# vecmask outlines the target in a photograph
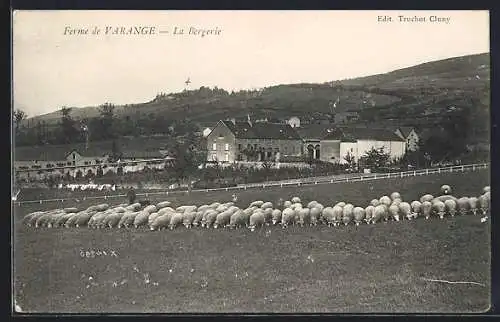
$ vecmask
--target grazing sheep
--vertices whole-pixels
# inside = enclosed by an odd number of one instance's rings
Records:
[[[251,213],[249,213],[241,212],[241,219],[240,217],[241,223],[241,227],[246,226],[246,228],[249,224],[249,219],[251,215]]]
[[[66,213],[77,213],[78,211],[78,209],[74,207],[69,207],[71,208],[65,208],[62,210]]]
[[[320,218],[320,214],[321,216],[322,209],[318,207],[314,207],[310,209],[310,215],[311,225],[315,226],[318,225]]]
[[[230,229],[241,228],[244,223],[243,222],[243,211],[241,210],[236,211],[238,212],[233,213],[230,217],[229,223],[229,227]]]
[[[374,208],[374,209],[371,221],[373,225],[383,220],[387,217],[386,212],[387,214],[387,207],[384,207],[383,205],[379,205]]]
[[[433,204],[429,201],[426,200],[421,203],[422,215],[426,218],[424,219],[429,219],[431,215]]]
[[[411,205],[412,211],[411,215],[413,215],[407,219],[415,218],[415,219],[421,214],[422,208],[422,204],[420,201],[414,200],[416,201],[412,201]]]
[[[292,206],[292,202],[288,200],[286,200],[283,204],[283,209],[290,208]]]
[[[203,209],[205,210],[200,210],[196,212],[193,220],[192,225],[195,227],[199,226],[203,217],[204,211],[205,213],[206,208]]]
[[[288,225],[293,224],[294,224],[295,218],[295,212],[293,209],[289,208],[285,208],[282,213],[281,223],[282,227],[282,228],[286,228]]]
[[[303,209],[298,209],[298,213],[299,217],[298,220],[298,224],[302,227],[305,225],[311,224],[310,211],[310,209],[308,208],[301,208]]]
[[[172,215],[170,220],[169,229],[172,230],[176,228],[183,223],[183,213],[177,212]]]
[[[122,207],[117,207],[113,209],[113,212],[120,213],[131,212],[136,211],[134,210],[127,210],[126,208]]]
[[[370,201],[370,205],[374,207],[378,206],[380,203],[381,202],[377,199],[373,199]]]
[[[301,203],[296,203],[292,204],[291,208],[295,210],[300,209],[304,208],[303,207]]]
[[[105,204],[100,204],[95,207],[97,208],[92,211],[103,211],[107,210],[110,206],[109,205],[104,203]]]
[[[333,207],[333,225],[336,226],[340,225],[341,221],[342,223],[343,214],[343,210],[344,208],[337,205]]]
[[[469,209],[469,198],[467,197],[462,197],[457,200],[458,213],[462,215],[464,215],[468,213]]]
[[[263,210],[263,212],[265,220],[265,224],[269,226],[272,222],[272,218],[273,208],[267,208]]]
[[[293,197],[291,200],[292,203],[301,203],[301,199],[298,197]]]
[[[440,200],[438,201],[445,202],[446,200],[450,200],[457,201],[457,198],[451,195],[442,195],[440,196],[439,196],[433,199],[433,201],[436,200]]]
[[[490,191],[488,191],[486,192],[478,198],[478,201],[480,209],[483,215],[486,215],[488,212],[490,208],[491,199],[490,198]]]
[[[469,204],[469,208],[473,215],[477,215],[478,205],[479,207],[479,201],[477,197],[470,197],[468,200]]]
[[[394,201],[396,199],[402,199],[400,193],[398,192],[393,192],[390,196],[391,200]]]
[[[47,227],[49,228],[56,227],[58,226],[55,226],[59,219],[63,216],[67,214],[63,211],[59,211],[61,212],[54,213],[51,217],[47,223]]]
[[[392,199],[390,197],[386,196],[382,196],[379,200],[381,204],[383,204],[387,206],[388,208],[392,203]]]
[[[140,210],[142,206],[141,205],[140,203],[135,203],[131,204],[125,207],[126,210],[132,211],[136,211]]]
[[[230,220],[232,213],[225,211],[226,212],[219,213],[216,217],[216,219],[213,225],[213,228],[217,229],[219,227],[223,228],[230,224]]]
[[[37,219],[35,222],[35,228],[44,227],[46,226],[50,219],[52,215],[52,213],[50,212],[48,213],[46,213],[37,218]]]
[[[162,215],[169,214],[171,214],[171,212],[162,212],[164,213],[158,212],[154,212],[156,213],[149,214],[148,217],[148,225],[150,226],[156,218]]]
[[[352,204],[347,204],[343,209],[342,218],[342,223],[343,221],[344,225],[348,225],[353,219],[354,215],[353,213],[354,207]]]
[[[86,213],[81,213],[78,217],[75,222],[75,227],[81,227],[87,225],[90,218],[96,213],[94,212],[84,212]]]
[[[369,225],[372,219],[375,208],[376,207],[371,204],[365,208],[365,222]],[[377,201],[378,203],[378,200]]]
[[[354,221],[357,227],[358,225],[359,227],[360,222],[361,224],[365,218],[365,209],[361,207],[355,207],[353,210]]]
[[[142,210],[144,211],[151,214],[152,213],[159,211],[157,210],[162,208],[158,208],[154,205],[149,205],[147,206]]]
[[[196,211],[197,207],[197,206],[192,205],[190,206],[180,206],[175,209],[175,211],[180,213],[187,212],[192,212]]]
[[[334,225],[333,224],[333,207],[325,207],[322,211],[322,217],[327,225],[330,226]]]
[[[397,198],[395,199],[394,199],[392,203],[391,202],[391,206],[393,204],[399,206],[399,204],[403,202],[402,199],[398,198]]]
[[[264,203],[264,201],[259,200],[257,201],[253,201],[250,205],[250,207],[256,206],[257,207],[261,207]]]
[[[169,201],[162,201],[164,202],[160,202],[156,204],[157,209],[159,209],[170,206],[171,204],[171,202]]]
[[[438,200],[435,200],[432,204],[432,208],[435,214],[439,216],[441,220],[442,219],[443,219],[445,215],[445,205],[442,201]]]
[[[182,224],[188,229],[192,227],[195,216],[195,212],[194,212],[188,211],[190,212],[185,212],[182,214],[183,218]]]
[[[258,227],[260,227],[264,225],[265,221],[264,214],[261,212],[256,212],[252,214],[249,219],[249,227],[251,231],[253,231]]]
[[[109,228],[113,228],[117,226],[124,214],[125,213],[111,213],[110,215],[109,213],[105,219],[105,221],[106,223]]]
[[[456,213],[457,209],[457,204],[455,200],[450,199],[444,201],[446,212],[452,217],[454,217]]]
[[[312,208],[317,204],[319,203],[316,201],[311,201],[307,204],[307,208],[311,208],[310,209]]]
[[[282,214],[281,210],[277,209],[274,209],[272,212],[272,224],[275,225],[281,222]]]
[[[338,203],[333,206],[337,206],[342,207],[346,206],[346,203],[344,202],[338,202]]]
[[[200,211],[205,211],[211,208],[210,207],[210,206],[205,204],[201,206],[199,206],[197,210]]]
[[[64,225],[64,227],[68,228],[73,227],[75,227],[76,222],[79,216],[82,212],[77,212],[79,213],[76,213],[72,216],[67,219]]]
[[[153,220],[149,226],[151,231],[166,229],[167,229],[170,223],[172,215],[171,213],[167,213],[157,217]]]
[[[423,203],[424,201],[428,201],[430,202],[434,199],[433,195],[427,194],[423,195],[420,199],[420,202]]]
[[[400,220],[400,216],[399,211],[400,213],[399,206],[395,204],[392,204],[389,208],[389,213],[393,220],[398,221]]]
[[[55,227],[63,227],[68,219],[77,214],[75,213],[67,213],[60,217],[53,225]]]
[[[405,218],[410,219],[412,218],[412,210],[411,205],[407,202],[402,202],[398,205],[400,213],[401,214],[403,219]]]
[[[264,203],[259,207],[264,210],[269,208],[273,208],[273,206],[272,202],[266,202]]]
[[[150,213],[144,210],[142,211],[140,211],[135,217],[133,224],[136,229],[140,227],[148,224],[148,219],[150,215]]]
[[[206,213],[206,218],[205,227],[208,228],[212,227],[217,217],[218,213],[219,212],[213,211]]]
[[[37,211],[28,214],[24,216],[22,221],[23,223],[24,224],[30,226],[33,217],[37,217],[42,215],[46,212],[42,211]]]

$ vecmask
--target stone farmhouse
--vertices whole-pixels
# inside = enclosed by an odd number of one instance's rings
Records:
[[[419,146],[419,140],[420,140],[419,136],[416,131],[413,127],[400,127],[395,130],[395,133],[399,136],[406,141],[406,147],[407,151],[417,151]]]
[[[390,154],[391,159],[401,158],[407,151],[407,140],[397,132],[386,129],[358,128],[328,124],[311,124],[301,126],[297,120],[283,124],[265,122],[252,124],[250,121],[238,122],[234,120],[220,121],[207,137],[207,162],[236,163],[242,161],[262,161],[266,160],[286,162],[291,157],[302,160],[311,159],[334,163],[346,163],[345,157],[351,154],[356,162],[368,151],[372,148],[382,148]]]

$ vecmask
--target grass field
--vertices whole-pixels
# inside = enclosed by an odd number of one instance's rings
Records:
[[[67,202],[61,203],[34,204],[14,208],[15,296],[19,305],[28,312],[309,312],[482,312],[490,307],[490,222],[481,223],[478,216],[382,223],[383,224],[329,228],[324,226],[282,229],[278,227],[265,227],[252,233],[246,229],[228,230],[177,229],[173,231],[150,232],[146,229],[97,231],[84,228],[60,229],[35,229],[22,226],[19,220],[27,213],[35,210],[76,205]],[[275,200],[298,195],[305,201],[314,199],[328,205],[341,200],[363,205],[373,198],[399,190],[405,200],[411,200],[425,193],[437,194],[441,184],[451,184],[455,196],[478,195],[483,187],[489,184],[489,171],[435,175],[410,178],[301,187],[254,189],[239,192],[238,206],[243,207],[253,200]],[[232,191],[173,195],[169,199],[177,204],[196,204],[229,200]],[[423,278],[453,281],[472,281],[485,285],[426,282]],[[108,254],[92,257],[81,256],[80,251],[103,250]],[[88,200],[77,205],[81,208],[103,201]],[[112,200],[119,204],[125,200]],[[161,196],[156,201],[168,199]]]

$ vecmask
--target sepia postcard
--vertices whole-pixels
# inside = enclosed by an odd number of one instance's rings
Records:
[[[44,313],[243,313],[247,314],[318,313],[482,313],[491,309],[490,142],[490,35],[489,11],[127,11],[17,10],[12,12],[12,194],[12,313],[16,315]]]

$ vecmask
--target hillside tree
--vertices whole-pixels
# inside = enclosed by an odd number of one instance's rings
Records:
[[[100,125],[99,134],[102,139],[110,139],[115,137],[114,128],[114,116],[115,106],[109,102],[99,106],[100,121]]]
[[[23,111],[19,109],[16,109],[14,112],[13,116],[16,131],[19,131],[20,126],[23,120],[24,120],[27,118],[27,114]]]
[[[61,115],[61,124],[60,122],[61,129],[61,133],[62,137],[60,139],[61,143],[71,143],[75,141],[79,135],[79,132],[76,127],[76,123],[71,116],[72,109],[68,107],[63,107],[60,109]]]

